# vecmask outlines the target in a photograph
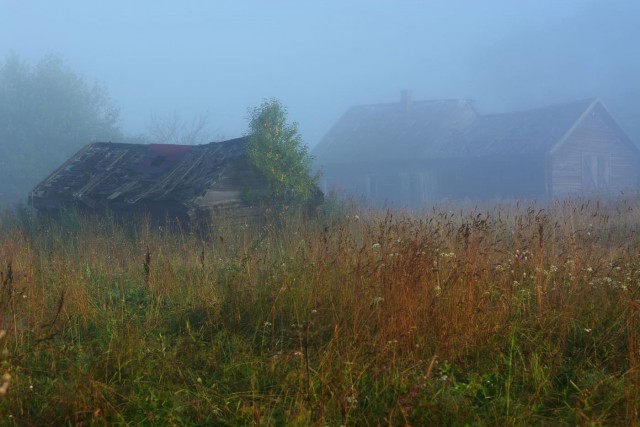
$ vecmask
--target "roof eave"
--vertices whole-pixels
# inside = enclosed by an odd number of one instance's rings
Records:
[[[595,107],[600,102],[598,98],[594,98],[593,100],[585,110],[573,124],[554,145],[549,151],[549,154],[554,154],[557,150],[561,148],[564,143],[566,142],[569,137],[587,116]]]

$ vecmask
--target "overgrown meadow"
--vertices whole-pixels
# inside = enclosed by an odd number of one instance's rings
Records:
[[[437,209],[417,215],[394,212],[361,212],[335,205],[311,219],[290,216],[253,223],[218,220],[207,237],[143,223],[133,225],[68,213],[56,219],[37,219],[24,212],[5,213],[0,224],[0,338],[0,425],[384,425],[545,425],[550,424],[637,425],[640,402],[640,200],[626,199],[612,202],[578,201],[559,202],[544,208],[516,204],[488,209]]]

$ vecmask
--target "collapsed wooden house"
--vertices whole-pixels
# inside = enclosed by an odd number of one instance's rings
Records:
[[[517,198],[547,200],[568,195],[616,194],[637,191],[640,180],[640,152],[599,100],[588,99],[524,111],[501,114],[479,114],[470,100],[456,100],[412,101],[410,93],[404,92],[400,103],[357,106],[349,109],[314,149],[317,165],[323,172],[321,186],[325,192],[335,189],[362,198],[369,203],[395,206],[424,207],[445,200],[493,200]]]
[[[111,211],[117,215],[146,214],[161,220],[180,221],[186,224],[207,218],[216,213],[233,211],[234,215],[253,215],[257,208],[247,201],[247,194],[257,195],[268,190],[266,179],[249,160],[247,153],[247,138],[238,138],[222,142],[201,145],[135,144],[103,142],[91,143],[83,148],[34,188],[29,198],[29,204],[41,213],[56,212],[69,207],[91,212]]]

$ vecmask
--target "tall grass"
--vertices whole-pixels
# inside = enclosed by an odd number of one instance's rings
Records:
[[[635,199],[615,202],[573,201],[546,207],[512,205],[493,209],[435,210],[419,215],[394,212],[330,212],[315,220],[288,218],[265,224],[218,223],[208,238],[144,224],[126,227],[108,219],[84,218],[72,213],[53,220],[5,214],[0,225],[0,330],[5,330],[0,373],[9,372],[12,382],[0,400],[0,424],[125,424],[308,425],[449,424],[528,425],[556,423],[583,424],[637,424],[640,399],[638,336],[640,309],[640,206]]]

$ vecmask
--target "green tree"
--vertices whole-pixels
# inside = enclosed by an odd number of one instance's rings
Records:
[[[271,99],[266,101],[260,106],[250,111],[249,118],[249,156],[254,165],[264,174],[267,180],[269,190],[264,201],[280,203],[286,205],[301,205],[311,200],[316,194],[319,175],[313,174],[311,169],[313,157],[309,153],[299,133],[297,123],[287,123],[287,109],[277,100]]]
[[[26,64],[17,54],[11,53],[0,65],[0,206],[25,201],[30,190],[70,156],[87,143],[99,140],[118,140],[122,138],[118,123],[119,112],[112,104],[105,90],[97,85],[89,85],[85,79],[74,72],[57,56],[47,56],[35,65]]]

